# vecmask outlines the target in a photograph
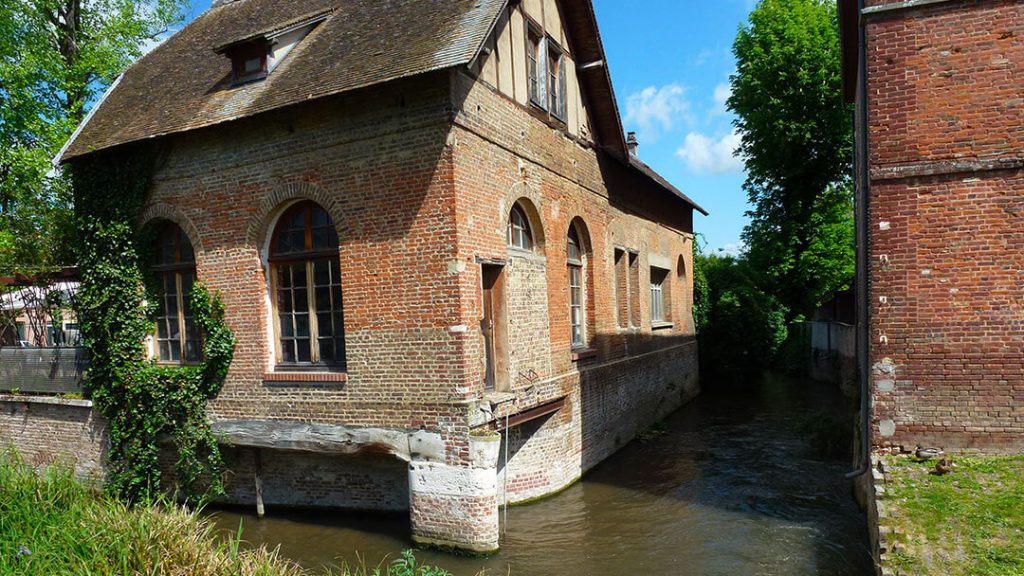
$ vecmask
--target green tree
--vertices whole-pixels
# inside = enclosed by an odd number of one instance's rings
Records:
[[[141,55],[144,47],[168,31],[170,26],[181,21],[188,0],[11,0],[0,3],[0,274],[16,270],[30,272],[72,262],[70,236],[73,232],[69,188],[61,175],[50,162],[99,96],[128,64]]]
[[[787,334],[784,309],[774,296],[762,289],[758,282],[758,275],[745,258],[698,256],[694,267],[701,270],[706,277],[706,321],[699,338],[700,365],[705,381],[717,384],[742,384],[756,381],[762,372],[770,367]]]
[[[808,314],[834,291],[848,287],[854,276],[854,249],[852,191],[852,113],[841,97],[840,48],[835,0],[761,0],[737,35],[733,48],[738,68],[731,77],[732,93],[727,105],[736,114],[747,175],[744,186],[753,208],[748,214],[752,220],[743,233],[751,265],[763,276],[763,282],[788,309],[789,318]]]

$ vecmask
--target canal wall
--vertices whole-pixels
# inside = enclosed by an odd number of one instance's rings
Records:
[[[401,511],[409,509],[409,488],[407,463],[392,457],[379,455],[343,456],[278,450],[226,447],[222,451],[229,472],[225,484],[226,494],[219,500],[225,503],[251,505],[256,502],[257,453],[259,464],[263,503],[269,507],[304,508],[322,507],[372,511]]]
[[[512,504],[533,500],[560,491],[629,442],[640,433],[699,394],[697,346],[695,340],[680,346],[583,368],[577,373],[568,375],[558,384],[571,391],[563,408],[553,414],[512,427],[502,436],[508,440],[508,465],[506,470],[506,448],[503,440],[498,465],[498,500]]]
[[[64,462],[71,464],[80,480],[101,483],[106,474],[105,457],[109,444],[106,421],[92,409],[92,402],[88,400],[59,398],[50,396],[36,396],[0,394],[0,449],[10,445],[25,461],[35,466]]]

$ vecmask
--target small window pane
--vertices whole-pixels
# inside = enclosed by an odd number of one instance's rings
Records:
[[[509,224],[509,244],[513,247],[529,251],[532,247],[532,236],[530,230],[528,221],[525,214],[520,206],[516,205],[512,209],[510,213]]]
[[[316,286],[325,286],[329,285],[331,280],[330,265],[328,261],[318,261],[314,263],[314,281]]]
[[[315,298],[316,302],[315,309],[318,311],[329,311],[331,308],[331,292],[329,287],[317,287],[315,290]]]
[[[291,274],[293,286],[296,288],[303,288],[307,286],[306,264],[302,263],[301,263],[291,265]]]
[[[320,338],[318,341],[320,356],[320,360],[323,362],[330,362],[334,361],[334,352],[333,339],[329,338]]]
[[[296,340],[296,362],[310,362],[311,360],[310,341],[307,339]]]
[[[317,314],[318,334],[321,338],[325,337],[329,337],[333,335],[332,318],[332,314],[329,312],[322,312]]]
[[[309,325],[308,314],[300,314],[296,313],[294,317],[295,321],[295,326],[296,336],[300,338],[309,338]]]
[[[291,340],[282,341],[282,361],[288,363],[292,363],[296,362],[296,357],[294,349],[294,342]]]
[[[186,340],[186,362],[198,362],[201,358],[201,343],[197,340]]]
[[[308,292],[304,289],[296,289],[293,295],[294,309],[295,313],[302,313],[307,312],[309,308],[308,303]]]

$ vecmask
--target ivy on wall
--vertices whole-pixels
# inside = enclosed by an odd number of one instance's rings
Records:
[[[86,388],[96,408],[107,419],[110,437],[108,489],[128,501],[151,500],[161,495],[160,452],[165,439],[171,439],[178,455],[175,470],[179,490],[187,497],[221,493],[222,458],[206,416],[206,403],[219,392],[234,354],[234,336],[223,322],[223,304],[197,282],[189,295],[194,318],[204,337],[202,364],[186,366],[163,366],[145,358],[143,340],[153,332],[156,295],[145,275],[149,243],[135,225],[150,186],[156,158],[154,146],[145,144],[117,151],[116,157],[108,153],[93,154],[70,164],[79,239],[78,258],[81,274],[79,324],[84,344],[91,353]]]

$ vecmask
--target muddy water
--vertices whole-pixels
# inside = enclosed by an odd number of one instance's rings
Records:
[[[633,442],[589,473],[582,481],[554,497],[529,505],[510,508],[501,553],[488,559],[461,558],[423,551],[419,557],[459,575],[472,575],[484,568],[494,575],[668,575],[775,576],[798,575],[865,576],[873,574],[866,534],[866,520],[851,498],[851,484],[842,477],[850,468],[849,456],[826,458],[817,456],[800,428],[809,415],[824,410],[847,417],[842,398],[833,387],[773,375],[758,389],[740,394],[707,393],[666,419],[667,431],[646,442]],[[217,511],[218,524],[235,529],[243,521],[243,538],[253,544],[281,545],[281,554],[311,568],[337,563],[339,557],[354,560],[356,550],[374,564],[385,555],[409,546],[408,516],[355,515],[335,512],[274,514],[262,520],[234,511]]]

